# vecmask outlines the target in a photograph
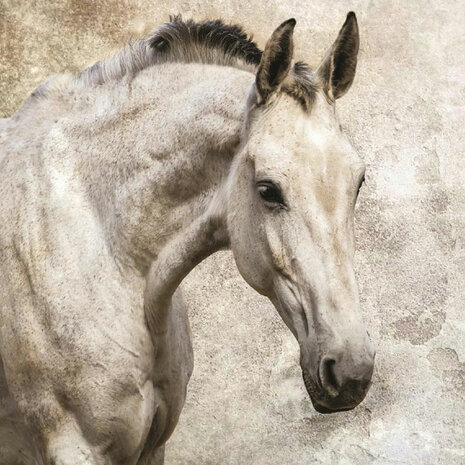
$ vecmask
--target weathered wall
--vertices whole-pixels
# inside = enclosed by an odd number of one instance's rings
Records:
[[[366,184],[362,189],[356,215],[357,251],[356,259],[364,316],[377,349],[377,364],[372,388],[362,405],[351,412],[329,416],[318,415],[312,408],[301,379],[296,343],[270,304],[247,287],[238,274],[229,253],[220,253],[203,263],[187,278],[196,362],[185,409],[167,450],[167,464],[251,464],[260,465],[317,463],[326,464],[465,464],[465,363],[465,349],[463,307],[465,299],[465,33],[463,24],[465,5],[461,0],[421,1],[356,0],[324,2],[272,1],[154,1],[62,0],[16,1],[0,0],[0,116],[9,116],[36,85],[53,73],[76,70],[103,57],[130,37],[167,19],[171,12],[198,19],[218,17],[245,25],[261,45],[280,22],[292,16],[296,18],[296,56],[315,65],[334,38],[348,10],[356,10],[362,37],[358,74],[352,90],[338,104],[340,117],[356,148],[368,164]]]

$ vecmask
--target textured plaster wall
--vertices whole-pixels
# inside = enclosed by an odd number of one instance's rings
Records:
[[[351,9],[357,12],[361,33],[359,70],[352,90],[337,104],[341,121],[367,165],[366,186],[362,188],[356,214],[357,266],[364,317],[377,349],[376,369],[372,388],[362,405],[350,412],[328,416],[317,414],[312,408],[300,377],[297,345],[269,302],[254,293],[239,277],[229,253],[220,253],[203,263],[187,279],[196,364],[181,421],[167,448],[167,464],[391,464],[465,464],[465,324],[463,315],[465,298],[465,27],[465,4],[461,1],[285,1],[123,1],[62,0],[16,1],[0,0],[0,116],[9,116],[36,85],[52,74],[66,70],[75,71],[103,57],[129,39],[166,20],[171,12],[198,19],[220,17],[243,24],[262,45],[275,26],[291,16],[296,17],[296,57],[316,65]]]

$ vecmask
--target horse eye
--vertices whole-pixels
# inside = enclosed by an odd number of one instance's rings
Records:
[[[266,203],[273,204],[279,204],[283,205],[284,203],[281,193],[278,187],[270,182],[263,182],[258,185],[258,191],[261,197]]]

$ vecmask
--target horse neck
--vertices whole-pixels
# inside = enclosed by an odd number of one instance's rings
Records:
[[[104,117],[99,118],[84,111],[79,132],[85,140],[76,142],[86,146],[83,168],[90,195],[100,218],[107,241],[118,262],[146,273],[150,265],[172,238],[187,228],[206,212],[227,177],[234,153],[239,143],[246,96],[248,89],[253,81],[253,75],[248,72],[232,68],[197,64],[177,64],[173,63],[156,66],[140,73],[135,79],[92,90],[90,100],[100,102],[94,106]]]

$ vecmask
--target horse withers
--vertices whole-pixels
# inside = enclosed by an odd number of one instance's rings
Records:
[[[366,395],[373,369],[374,352],[362,322],[353,264],[354,246],[353,219],[355,202],[366,168],[340,129],[333,103],[349,89],[354,77],[359,40],[355,15],[350,12],[335,42],[316,71],[293,59],[293,18],[276,28],[263,51],[237,26],[227,26],[221,20],[198,23],[176,17],[158,28],[151,37],[132,43],[112,57],[75,75],[59,75],[35,90],[15,115],[1,122],[0,189],[0,432],[0,462],[56,464],[163,464],[164,446],[179,418],[193,364],[188,318],[182,296],[181,281],[199,262],[219,249],[230,247],[240,273],[253,288],[270,299],[299,342],[304,382],[314,406],[322,414],[354,408]]]

